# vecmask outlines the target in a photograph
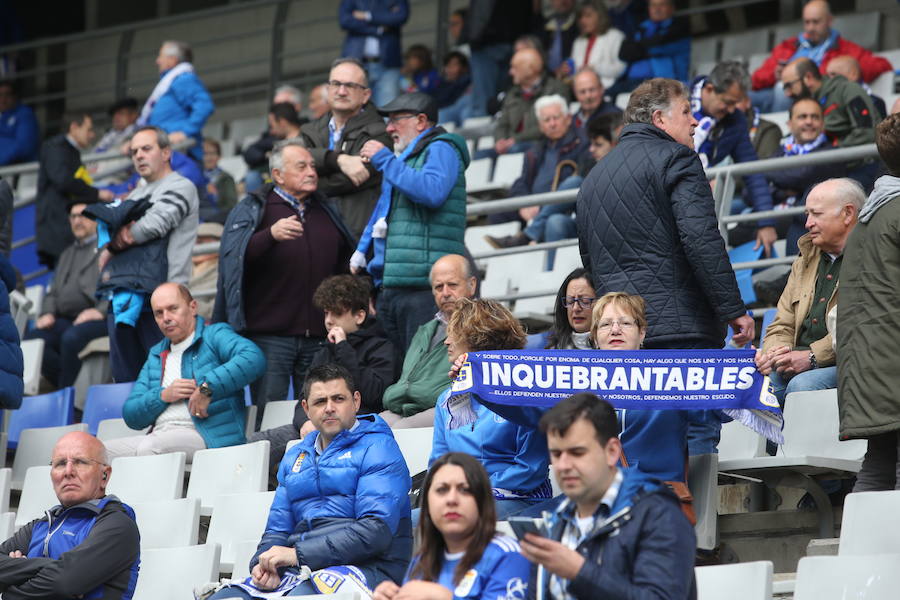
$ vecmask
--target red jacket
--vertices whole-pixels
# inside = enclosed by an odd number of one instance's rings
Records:
[[[848,55],[854,58],[859,62],[864,82],[870,82],[883,73],[893,69],[889,61],[854,43],[838,35],[836,45],[827,51],[820,65],[820,70],[824,76],[829,60],[839,56]],[[780,61],[789,62],[796,52],[798,45],[798,39],[796,36],[786,40],[774,48],[770,56],[752,75],[752,88],[755,90],[772,87],[776,83],[775,70]]]

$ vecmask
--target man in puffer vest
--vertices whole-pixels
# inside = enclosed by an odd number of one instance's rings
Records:
[[[62,437],[54,448],[50,463],[53,488],[60,504],[47,510],[42,518],[33,520],[0,545],[0,588],[5,599],[74,598],[109,600],[115,599],[130,600],[134,592],[138,574],[140,547],[139,533],[133,510],[113,495],[105,495],[111,469],[103,444],[93,436],[83,432],[72,432]]]

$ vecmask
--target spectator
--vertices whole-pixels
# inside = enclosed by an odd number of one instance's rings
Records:
[[[736,107],[747,91],[748,83],[746,71],[741,63],[734,61],[725,61],[716,65],[709,75],[696,78],[692,83],[690,101],[694,118],[699,122],[693,134],[694,148],[705,168],[715,166],[729,156],[735,163],[754,162],[758,157],[750,139],[749,130],[744,114]],[[747,174],[743,178],[754,212],[768,211],[772,209],[772,198],[763,174]],[[771,247],[777,238],[773,218],[756,221],[756,249],[763,245],[766,255],[771,255]]]
[[[375,319],[368,315],[370,293],[368,284],[360,278],[345,274],[329,277],[320,284],[313,297],[314,305],[325,313],[325,327],[328,332],[327,343],[312,359],[310,370],[322,365],[337,364],[345,368],[357,384],[361,397],[360,414],[379,413],[383,410],[382,396],[387,386],[396,380],[398,363],[396,351]],[[268,440],[270,444],[270,468],[276,470],[289,441],[302,437],[312,429],[301,404],[297,404],[292,423],[253,434],[248,441]]]
[[[37,121],[31,108],[19,103],[18,94],[14,82],[0,80],[0,166],[8,165],[37,160],[39,143],[39,129]]]
[[[418,528],[419,549],[412,561],[402,587],[391,581],[382,582],[374,592],[373,600],[393,600],[397,598],[437,598],[470,596],[484,599],[526,597],[529,563],[520,553],[516,540],[496,532],[496,511],[489,478],[483,466],[474,458],[464,453],[449,453],[440,457],[428,472],[422,487],[422,515]]]
[[[696,598],[694,571],[695,534],[681,511],[678,498],[665,487],[636,468],[617,467],[622,455],[622,445],[617,436],[619,428],[615,412],[606,401],[590,393],[579,393],[560,402],[543,416],[539,426],[546,436],[554,471],[565,497],[549,518],[546,538],[528,532],[521,542],[522,552],[533,564],[530,589],[546,598],[592,599],[606,596],[620,598],[651,594],[663,598]]]
[[[145,104],[138,119],[138,125],[143,126],[149,125],[156,126],[168,133],[171,144],[178,144],[188,138],[192,138],[197,142],[187,153],[198,162],[202,160],[202,129],[215,107],[206,89],[195,73],[192,63],[192,50],[186,42],[170,40],[161,45],[156,62],[160,75],[160,79]]]
[[[469,72],[469,62],[465,55],[457,51],[450,51],[444,58],[442,75],[436,87],[431,93],[439,107],[439,123],[454,123],[459,127],[472,114],[472,99],[471,78]]]
[[[204,147],[203,164],[203,175],[208,181],[206,188],[206,197],[217,209],[223,220],[237,202],[237,189],[234,179],[230,174],[219,167],[219,161],[221,157],[221,145],[216,139],[206,138],[203,143]]]
[[[401,88],[402,92],[421,92],[432,94],[437,86],[439,80],[438,73],[434,68],[430,49],[421,44],[413,44],[404,53],[404,64],[402,69]]]
[[[618,142],[618,137],[623,125],[623,116],[620,111],[599,116],[591,121],[587,127],[587,136],[589,140],[588,153],[583,154],[579,162],[579,170],[582,177],[586,177],[597,163],[610,153]]]
[[[199,296],[201,292],[212,292],[196,300],[197,304],[197,313],[207,322],[212,322],[212,317],[215,300],[215,294],[218,277],[219,254],[217,250],[203,254],[193,254],[192,259],[193,266],[191,278],[188,287]],[[212,243],[220,243],[223,232],[223,227],[220,223],[209,222],[198,225],[196,245],[200,245]],[[204,161],[209,155],[205,152]]]
[[[113,378],[118,382],[135,381],[151,347],[162,338],[149,307],[149,295],[163,281],[185,284],[191,279],[191,249],[195,241],[198,223],[198,199],[195,185],[173,170],[170,164],[171,150],[167,133],[156,127],[142,127],[135,133],[130,142],[131,156],[136,170],[146,183],[130,192],[123,206],[143,204],[150,205],[143,216],[113,232],[112,240],[103,249],[98,260],[101,276],[98,291],[114,296],[107,319],[110,342],[110,359]],[[146,260],[156,244],[164,245],[165,266]],[[143,295],[138,299],[120,292],[124,289],[134,291],[131,285],[136,281],[140,282]],[[140,311],[130,327],[124,324],[129,309]],[[157,275],[161,266],[162,278]]]
[[[378,113],[387,118],[387,133],[392,137],[395,154],[378,140],[369,140],[360,151],[360,156],[384,176],[381,195],[351,261],[351,268],[357,271],[365,267],[382,288],[377,301],[377,311],[386,332],[396,348],[405,353],[419,326],[429,321],[434,308],[428,276],[432,264],[446,254],[465,254],[464,237],[466,218],[465,170],[469,163],[468,150],[464,139],[436,125],[438,111],[433,99],[424,93],[406,93],[379,109]]]
[[[81,367],[80,352],[90,341],[107,335],[106,315],[108,302],[104,299],[98,299],[95,293],[99,274],[97,262],[97,224],[82,215],[85,203],[72,204],[69,210],[69,224],[75,241],[63,251],[60,257],[53,283],[42,303],[42,313],[38,318],[33,329],[26,333],[25,339],[43,339],[45,344],[41,366],[42,375],[56,387],[61,388],[73,385]]]
[[[245,176],[245,183],[248,193],[256,191],[262,186],[267,179],[268,173],[268,159],[273,147],[276,142],[286,139],[296,138],[300,136],[303,122],[294,103],[287,101],[271,104],[267,118],[269,127],[256,141],[245,148],[242,154],[245,162],[252,171]]]
[[[401,452],[389,428],[376,415],[356,416],[361,400],[351,376],[339,365],[324,365],[310,370],[304,386],[302,406],[317,430],[287,452],[279,467],[277,488],[267,524],[255,556],[250,560],[251,574],[242,589],[233,586],[217,593],[211,599],[253,597],[247,591],[270,591],[281,585],[282,593],[292,590],[289,595],[343,592],[357,581],[356,591],[374,588],[384,581],[401,581],[409,561],[412,548],[409,499],[410,477]],[[295,579],[290,583],[285,578],[302,566],[315,572],[308,580]]]
[[[384,411],[380,415],[393,429],[432,426],[434,422],[434,405],[439,395],[447,386],[447,375],[450,365],[444,345],[447,323],[463,298],[469,299],[475,296],[477,284],[476,279],[471,273],[469,261],[461,255],[447,255],[437,260],[432,267],[430,278],[434,299],[438,312],[433,319],[419,328],[405,355],[400,378],[386,389],[383,396]]]
[[[575,0],[551,0],[550,4],[552,13],[545,21],[542,32],[542,42],[547,51],[547,67],[552,72],[557,73],[568,57],[572,56],[572,49],[573,43],[579,33],[578,21],[576,17]]]
[[[16,289],[16,271],[5,255],[0,254],[0,309],[0,346],[7,358],[0,365],[0,408],[15,409],[20,407],[23,395],[23,357],[20,345],[18,330],[11,314],[8,296],[9,292]],[[0,181],[0,188],[4,187]]]
[[[391,101],[400,93],[401,59],[401,28],[409,18],[409,7],[408,0],[342,0],[339,9],[339,21],[341,28],[347,32],[341,56],[354,58],[365,64],[366,77],[371,84],[373,98],[376,105],[381,106]]]
[[[769,157],[779,148],[781,139],[783,135],[779,125],[769,120],[761,118],[761,114],[758,108],[752,105],[751,97],[748,93],[736,106],[744,115],[749,129],[749,137],[759,159]]]
[[[50,478],[59,505],[49,508],[45,514],[20,528],[0,546],[0,582],[6,598],[59,598],[66,597],[131,598],[137,581],[140,561],[140,537],[133,510],[114,495],[107,495],[106,490],[112,470],[102,442],[85,432],[71,432],[59,439],[52,452]]]
[[[802,14],[803,32],[776,45],[768,59],[752,74],[753,102],[764,113],[787,110],[791,101],[783,97],[780,91],[783,80],[782,71],[788,63],[800,58],[810,58],[821,73],[825,74],[830,61],[839,56],[850,55],[860,63],[864,82],[871,82],[881,73],[892,70],[890,63],[885,59],[842,37],[838,31],[832,28],[833,19],[829,5],[825,0],[811,0],[804,5]]]
[[[55,266],[62,252],[74,242],[68,216],[68,207],[75,202],[86,204],[113,200],[113,194],[105,190],[99,190],[91,186],[92,180],[81,160],[81,151],[90,147],[95,135],[91,117],[83,113],[73,113],[64,117],[67,132],[48,139],[42,146],[39,170],[36,215],[36,232],[38,257],[40,262],[52,270]]]
[[[361,149],[369,140],[376,140],[390,147],[391,139],[376,108],[369,100],[371,95],[365,69],[358,60],[346,58],[340,58],[333,62],[329,77],[329,112],[304,128],[303,139],[313,158],[320,181],[320,189],[328,198],[336,198],[340,212],[353,235],[359,237],[371,214],[379,195],[382,178],[373,166],[364,162],[360,156]]]
[[[165,339],[152,348],[137,380],[122,409],[123,416],[129,427],[139,430],[152,427],[148,434],[105,441],[110,457],[150,455],[178,451],[185,452],[189,461],[197,450],[245,443],[245,422],[244,387],[262,375],[266,367],[265,358],[257,346],[235,333],[227,323],[206,324],[197,314],[197,304],[186,286],[173,283],[164,283],[155,290],[151,298],[151,307],[157,324]]]
[[[311,116],[312,120],[316,120],[320,118],[329,111],[328,96],[328,84],[319,84],[310,91],[309,98],[309,104],[308,109]]]
[[[448,34],[454,51],[458,51],[467,57],[470,55],[470,50],[462,44],[461,40],[463,36],[463,32],[465,28],[468,10],[464,8],[460,8],[452,11],[448,19]]]
[[[313,293],[320,283],[329,276],[345,271],[353,246],[352,237],[335,209],[317,189],[318,179],[311,154],[297,138],[276,143],[270,158],[270,170],[275,182],[244,198],[229,214],[220,248],[221,261],[214,312],[214,322],[227,322],[238,332],[254,341],[267,357],[267,371],[251,387],[260,420],[267,401],[287,399],[289,384],[293,379],[294,389],[301,389],[304,375],[313,357],[325,343],[324,318],[312,303]]]
[[[858,83],[864,89],[871,99],[881,118],[887,115],[886,105],[884,99],[874,94],[873,90],[862,78],[862,72],[859,63],[854,57],[847,55],[837,56],[829,62],[824,74],[833,77],[840,75],[844,77],[849,81]]]
[[[592,308],[597,298],[594,290],[595,286],[589,271],[583,268],[576,268],[565,279],[559,289],[554,307],[554,321],[549,333],[545,349],[589,349],[593,348],[590,331],[592,322]]]
[[[690,59],[690,48],[689,25],[685,19],[674,16],[675,7],[673,0],[649,0],[648,5],[649,18],[641,23],[634,34],[622,42],[619,58],[628,63],[627,71],[609,90],[609,95],[614,98],[619,94],[632,91],[644,80],[656,77],[669,78],[687,82]]]
[[[571,59],[564,64],[563,71],[566,75],[571,75],[587,67],[591,68],[601,79],[601,89],[612,85],[624,72],[627,65],[619,59],[619,52],[626,35],[612,26],[607,12],[604,6],[596,0],[592,0],[580,6],[578,10],[578,24],[581,35],[575,39],[572,48]]]
[[[587,126],[592,120],[601,115],[615,113],[621,114],[621,110],[612,103],[606,101],[604,94],[604,86],[599,76],[590,66],[579,68],[572,80],[572,90],[580,108],[574,115],[574,126],[579,130],[582,137],[587,138]]]
[[[645,0],[606,0],[605,4],[612,22],[612,26],[624,33],[626,37],[632,37],[637,30],[638,26],[643,20],[647,14],[647,4]]]
[[[501,112],[494,129],[495,144],[493,150],[496,155],[526,151],[541,135],[533,105],[538,98],[555,94],[565,97],[569,94],[563,83],[544,74],[544,64],[539,51],[532,49],[524,49],[517,52],[511,60],[510,73],[514,85],[507,93],[503,101]]]
[[[772,391],[783,408],[786,395],[794,392],[833,388],[837,387],[837,375],[831,337],[826,328],[826,315],[838,302],[838,288],[844,249],[848,237],[856,224],[859,211],[865,200],[865,194],[859,183],[851,179],[832,179],[814,186],[806,200],[807,228],[810,232],[799,239],[800,255],[794,262],[787,285],[779,301],[777,315],[766,331],[763,346],[757,353],[756,363],[761,373],[770,377]]]
[[[512,197],[563,190],[576,189],[581,185],[582,178],[578,171],[577,161],[586,150],[588,143],[573,125],[566,100],[558,95],[540,97],[535,103],[534,108],[537,115],[542,138],[537,144],[526,152],[522,174],[509,189]],[[545,241],[547,226],[552,215],[568,215],[574,210],[574,202],[531,207],[520,210],[520,215],[531,222],[521,233],[501,238],[485,235],[485,240],[495,248],[506,248]]]
[[[104,152],[118,152],[123,145],[127,143],[137,127],[138,112],[138,101],[130,96],[118,100],[109,107],[107,113],[111,119],[111,127],[100,139],[92,150],[97,153]]]

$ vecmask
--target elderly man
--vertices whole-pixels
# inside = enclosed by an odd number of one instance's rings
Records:
[[[309,97],[308,110],[313,120],[319,119],[330,110],[328,103],[328,84],[319,84],[313,88],[309,93]]]
[[[752,75],[753,103],[764,113],[787,110],[790,104],[789,100],[783,98],[779,90],[783,81],[782,72],[786,65],[797,58],[806,57],[814,61],[821,73],[825,74],[829,64],[835,57],[847,55],[856,59],[860,64],[864,81],[870,82],[883,72],[892,70],[891,64],[885,59],[875,55],[870,51],[846,39],[836,30],[832,28],[833,19],[828,2],[821,0],[811,0],[804,5],[802,13],[803,31],[797,36],[792,37],[775,46],[770,56]]]
[[[439,310],[433,319],[418,329],[406,353],[400,377],[397,382],[387,388],[383,396],[383,404],[386,410],[380,414],[393,428],[407,428],[431,426],[434,421],[434,405],[440,393],[446,389],[450,364],[444,342],[446,338],[446,327],[461,298],[474,298],[478,282],[470,270],[470,262],[462,255],[447,255],[437,260],[432,268],[430,277],[434,302]]]
[[[313,158],[320,181],[319,188],[328,198],[336,198],[342,215],[354,236],[359,237],[371,214],[379,195],[381,177],[373,165],[364,163],[360,154],[362,147],[372,139],[390,147],[391,139],[377,110],[370,100],[371,94],[365,68],[358,60],[351,58],[340,58],[333,62],[329,75],[328,90],[329,112],[303,128],[303,138]]]
[[[860,64],[857,59],[852,56],[846,55],[836,57],[829,62],[824,73],[830,77],[834,77],[840,75],[844,77],[849,81],[859,83],[861,87],[865,90],[882,117],[887,115],[887,108],[884,99],[874,94],[872,88],[864,81]]]
[[[598,74],[588,65],[578,70],[572,80],[572,89],[575,98],[579,104],[579,109],[573,117],[573,123],[583,137],[587,138],[587,125],[595,118],[603,114],[616,113],[621,113],[620,109],[610,102],[606,102],[604,95],[605,89]]]
[[[138,576],[140,547],[138,528],[133,511],[116,497],[105,493],[112,472],[103,443],[85,432],[72,432],[59,439],[52,452],[50,477],[59,505],[50,508],[44,516],[25,525],[0,546],[0,587],[6,600],[77,598],[131,599]]]
[[[242,149],[242,155],[247,165],[251,170],[245,178],[245,183],[248,193],[255,191],[263,185],[263,175],[267,172],[268,156],[277,141],[299,136],[301,126],[309,121],[299,116],[302,110],[302,94],[296,87],[289,85],[282,85],[276,88],[267,118],[267,127],[256,141]],[[282,105],[276,110],[277,105]]]
[[[326,341],[323,315],[312,303],[313,292],[326,277],[346,271],[354,241],[336,210],[317,189],[318,181],[315,162],[301,140],[295,138],[276,143],[268,162],[274,182],[244,198],[229,214],[220,246],[220,265],[214,316],[215,322],[227,322],[238,332],[250,338],[263,350],[269,364],[265,375],[251,386],[260,421],[267,400],[286,400],[291,379],[295,390],[301,389],[304,375],[313,357]]]
[[[53,283],[43,301],[41,314],[36,321],[35,327],[25,334],[25,339],[43,339],[45,343],[41,373],[59,389],[73,385],[81,367],[80,352],[92,340],[107,335],[106,314],[109,303],[104,299],[98,299],[95,293],[99,274],[97,263],[97,224],[82,214],[86,204],[73,204],[69,210],[69,222],[75,241],[61,253]]]
[[[431,318],[433,306],[429,288],[428,273],[431,266],[440,256],[465,253],[464,239],[466,203],[465,170],[470,161],[465,140],[436,126],[438,110],[433,98],[423,93],[405,93],[378,111],[388,118],[387,132],[391,135],[396,154],[376,140],[368,141],[359,154],[382,174],[385,180],[378,203],[371,216],[351,262],[351,267],[359,271],[364,266],[382,288],[377,301],[377,311],[387,335],[401,352],[405,352],[417,329]]]
[[[147,435],[107,440],[107,450],[111,456],[139,456],[178,451],[185,452],[189,461],[197,450],[245,443],[245,425],[244,386],[249,385],[265,372],[265,358],[257,346],[235,333],[227,323],[206,324],[197,314],[197,304],[186,286],[173,283],[164,283],[158,287],[151,297],[153,316],[165,338],[150,350],[147,360],[123,408],[125,422],[133,429],[153,428]]]
[[[168,133],[172,144],[176,144],[190,137],[198,142],[189,150],[190,156],[198,161],[202,160],[202,129],[215,107],[208,92],[193,70],[191,47],[184,41],[168,40],[161,45],[156,61],[160,78],[143,107],[138,120],[139,126],[150,125],[159,127]]]
[[[15,164],[33,160],[37,160],[40,137],[38,122],[31,108],[18,102],[18,96],[15,84],[11,81],[0,81],[0,166]]]
[[[100,139],[93,148],[93,152],[119,152],[121,146],[126,143],[138,126],[137,121],[139,114],[139,109],[138,101],[130,96],[118,100],[110,106],[107,112],[111,120],[111,127]]]
[[[776,317],[765,333],[763,346],[757,353],[756,361],[760,372],[770,376],[774,393],[783,407],[786,395],[794,392],[833,388],[838,384],[831,335],[826,328],[826,314],[838,303],[838,289],[844,249],[848,237],[856,224],[859,212],[865,200],[865,192],[855,180],[843,178],[824,181],[811,190],[806,201],[806,227],[810,232],[799,239],[800,256],[795,260],[785,289],[779,301]]]
[[[304,385],[302,406],[316,430],[287,452],[279,467],[278,484],[266,527],[256,553],[250,562],[251,576],[242,583],[217,592],[211,599],[258,597],[257,592],[278,589],[284,596],[356,591],[364,592],[387,580],[400,583],[408,566],[412,548],[409,499],[410,477],[403,457],[390,429],[377,415],[357,415],[361,399],[348,372],[339,365],[327,364],[310,370]],[[308,580],[289,577],[305,566],[313,572]]]

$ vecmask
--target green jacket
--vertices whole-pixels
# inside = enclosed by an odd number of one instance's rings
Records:
[[[430,289],[430,270],[435,261],[448,254],[465,255],[466,197],[465,170],[469,162],[468,150],[464,139],[457,135],[448,133],[438,127],[421,139],[405,160],[407,166],[417,171],[422,169],[428,157],[428,149],[435,143],[449,143],[456,151],[458,159],[455,164],[446,168],[457,168],[457,177],[448,197],[439,207],[433,208],[412,200],[394,184],[390,211],[387,218],[388,223],[383,280],[384,288],[405,288]]]
[[[506,94],[501,107],[501,112],[495,125],[494,134],[495,140],[510,138],[514,138],[516,142],[533,141],[538,140],[541,135],[534,109],[534,102],[540,97],[557,94],[567,99],[569,98],[569,91],[567,86],[553,77],[545,76],[538,89],[530,98],[526,98],[520,85],[515,86]],[[522,128],[518,129],[521,122]]]
[[[404,417],[408,417],[434,407],[439,396],[448,386],[450,381],[448,375],[450,367],[447,351],[443,341],[446,337],[445,330],[439,337],[435,346],[429,350],[429,344],[437,331],[440,323],[436,318],[419,327],[410,344],[405,357],[401,375],[398,381],[387,388],[383,395],[384,408]]]
[[[845,147],[860,145],[874,142],[874,128],[882,119],[882,115],[875,107],[866,91],[857,83],[848,81],[844,76],[823,77],[822,85],[814,97],[823,105],[825,132],[831,140],[836,140],[838,146]]]

